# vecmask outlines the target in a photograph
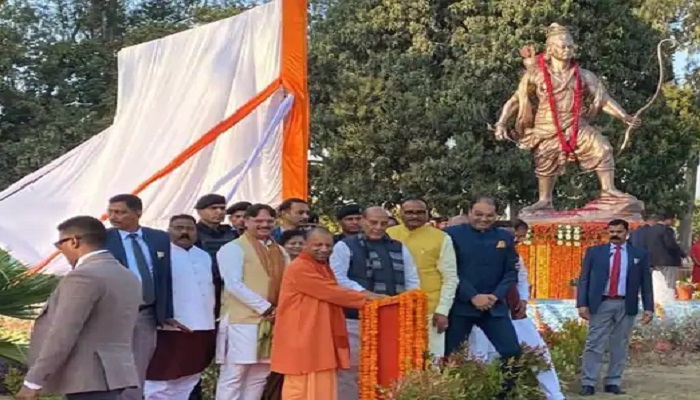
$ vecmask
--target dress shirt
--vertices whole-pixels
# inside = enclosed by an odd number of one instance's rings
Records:
[[[335,275],[339,285],[357,291],[363,291],[367,290],[358,283],[348,278],[348,271],[350,267],[351,257],[351,251],[347,245],[343,242],[339,242],[334,246],[330,261],[330,265]],[[416,266],[407,247],[402,244],[402,251],[404,266],[404,285],[407,291],[409,290],[420,289],[420,281]]]
[[[222,278],[224,282],[225,289],[241,302],[261,315],[270,308],[271,304],[268,300],[264,298],[246,286],[243,281],[244,250],[235,242],[230,242],[222,247],[217,254],[217,260]],[[282,249],[285,260],[285,265],[289,263],[289,257],[286,252]],[[275,242],[270,240],[262,243],[267,246]]]
[[[437,268],[442,276],[442,284],[439,302],[436,308],[435,313],[447,316],[453,304],[459,281],[457,270],[456,256],[453,243],[451,237],[445,233],[439,258],[437,264]]]
[[[85,260],[92,256],[103,253],[107,253],[107,250],[97,250],[84,254],[83,256],[79,257],[73,269],[77,268],[85,262]],[[32,390],[41,390],[43,386],[32,383],[28,381],[23,381],[23,385]]]
[[[527,270],[524,261],[520,255],[516,266],[518,270],[517,292],[518,290],[520,300],[529,301],[529,291],[530,289]]]
[[[213,283],[211,266],[212,260],[207,252],[195,246],[186,249],[171,243],[171,255],[173,294],[174,318],[193,331],[215,330],[214,312],[215,300],[215,292]],[[166,327],[167,330],[177,330],[174,328]]]
[[[621,254],[620,275],[618,283],[618,296],[626,296],[626,287],[628,267],[628,253],[627,244],[621,244]],[[609,260],[609,276],[604,293],[605,296],[609,295],[610,287],[610,279],[612,275],[613,262],[614,258],[615,251],[615,245],[611,243],[610,247]]]
[[[128,236],[133,233],[137,235],[136,241],[140,245],[146,260],[149,270],[153,275],[153,264],[150,250],[143,238],[143,232],[140,228],[134,232],[130,232],[119,230],[119,232],[125,252],[127,264],[127,268],[141,281],[141,276],[134,253],[133,244],[133,240]]]

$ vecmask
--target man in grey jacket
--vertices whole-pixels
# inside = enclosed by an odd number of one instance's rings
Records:
[[[61,281],[36,320],[32,334],[29,353],[29,369],[22,388],[15,398],[23,400],[32,400],[42,394],[65,395],[68,400],[117,400],[123,389],[138,386],[139,380],[137,376],[132,349],[132,338],[142,296],[140,282],[130,271],[119,263],[108,251],[104,250],[107,234],[103,223],[93,217],[79,216],[67,220],[58,226],[59,239],[55,244],[74,268]]]

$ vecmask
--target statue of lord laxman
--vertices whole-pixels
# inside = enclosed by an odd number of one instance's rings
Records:
[[[588,122],[601,110],[634,128],[641,126],[641,120],[628,114],[607,92],[601,81],[590,71],[580,68],[574,57],[574,42],[570,31],[565,27],[555,23],[547,27],[546,52],[536,56],[533,47],[525,47],[521,50],[526,70],[515,93],[504,106],[495,128],[495,135],[498,140],[510,139],[516,141],[520,147],[531,150],[534,156],[535,171],[538,181],[539,200],[522,211],[521,215],[545,215],[553,211],[553,191],[557,177],[563,174],[567,163],[576,161],[582,170],[596,172],[601,188],[601,197],[579,211],[587,210],[601,217],[638,214],[643,210],[643,204],[632,196],[617,189],[615,185],[615,166],[612,146],[606,137]],[[515,130],[512,137],[507,128],[509,120],[516,115]]]

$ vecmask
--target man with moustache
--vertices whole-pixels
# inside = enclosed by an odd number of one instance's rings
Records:
[[[420,288],[420,279],[409,249],[400,242],[390,238],[386,233],[389,223],[389,215],[385,209],[376,205],[363,211],[362,232],[355,236],[346,238],[335,245],[329,262],[339,285],[360,292],[371,292],[388,296],[394,296],[406,291]],[[359,318],[358,311],[354,309],[346,309],[345,314],[350,346],[350,370],[340,371],[338,377],[338,399],[343,400],[357,400],[358,395],[359,335]]]
[[[290,198],[283,201],[278,208],[280,224],[270,233],[274,240],[280,243],[282,233],[287,230],[303,229],[309,221],[310,215],[310,208],[308,202],[298,198]]]
[[[166,232],[141,226],[139,222],[143,211],[143,205],[140,198],[131,194],[120,194],[109,199],[108,215],[112,228],[108,230],[106,249],[123,265],[127,268],[141,281],[143,298],[139,310],[139,316],[134,331],[133,346],[136,365],[140,383],[138,388],[125,390],[121,395],[123,400],[142,400],[147,369],[156,346],[156,327],[167,325],[182,330],[187,330],[173,316],[171,260],[170,253],[170,238]]]
[[[224,284],[220,325],[217,341],[217,362],[222,364],[216,390],[216,400],[259,400],[263,393],[270,370],[269,358],[258,339],[265,334],[263,321],[274,322],[275,315],[284,268],[290,261],[284,249],[270,236],[275,222],[276,213],[270,206],[263,204],[255,204],[247,209],[245,217],[246,231],[240,238],[223,246],[217,255],[218,262]]]
[[[644,312],[642,319],[643,324],[651,323],[654,311],[654,301],[650,263],[647,252],[628,243],[629,224],[625,220],[617,219],[608,223],[609,244],[605,244],[589,247],[584,257],[578,284],[576,305],[580,317],[589,322],[589,328],[582,360],[582,385],[580,393],[583,396],[593,396],[606,349],[609,350],[609,363],[604,385],[604,392],[618,395],[625,393],[621,388],[621,381],[627,359],[629,340],[639,309],[640,295]]]
[[[388,228],[387,233],[391,238],[399,241],[408,248],[417,267],[420,278],[421,289],[428,295],[429,341],[429,351],[435,358],[442,358],[445,354],[445,342],[444,333],[448,326],[448,315],[453,303],[458,281],[454,248],[451,238],[443,231],[427,224],[429,217],[428,207],[425,201],[421,199],[408,199],[401,204],[400,215],[403,224],[395,227]]]
[[[186,327],[186,332],[166,327],[158,331],[156,350],[148,368],[147,379],[145,386],[145,399],[150,400],[187,400],[200,379],[202,373],[213,359],[216,340],[214,311],[215,303],[215,289],[212,279],[212,260],[208,253],[194,245],[197,239],[197,231],[195,219],[189,215],[176,215],[171,218],[168,231],[171,239],[171,254],[172,260],[174,317]]]
[[[359,234],[362,230],[361,226],[363,207],[357,204],[348,204],[340,207],[336,213],[336,219],[342,231],[334,236],[334,242],[337,243],[345,238]]]
[[[511,359],[519,357],[522,353],[514,327],[509,316],[509,308],[506,303],[506,297],[511,287],[517,280],[516,264],[518,259],[512,234],[493,226],[498,216],[498,206],[496,200],[487,196],[478,196],[471,204],[468,216],[470,223],[445,228],[453,241],[457,258],[457,266],[459,282],[454,304],[451,310],[446,338],[446,355],[458,351],[469,336],[474,326],[479,326],[501,356],[505,372],[512,377]],[[505,399],[512,390],[516,381],[512,379],[506,379],[499,399]]]
[[[333,237],[329,231],[321,227],[314,227],[308,232],[303,252],[290,264],[285,273],[282,284],[274,331],[271,364],[272,371],[285,375],[281,398],[285,400],[335,400],[337,396],[337,370],[349,368],[350,352],[343,308],[360,309],[367,301],[383,297],[370,292],[359,292],[339,286],[333,272],[328,263],[333,247]]]
[[[69,400],[117,400],[123,389],[137,386],[139,382],[133,357],[131,344],[141,298],[141,285],[136,277],[121,265],[105,248],[107,233],[103,223],[93,217],[79,216],[67,220],[58,225],[59,239],[55,244],[74,268],[63,277],[35,321],[31,336],[28,362],[29,370],[26,375],[23,386],[14,398],[22,400],[35,400],[40,393],[44,395],[63,395]]]

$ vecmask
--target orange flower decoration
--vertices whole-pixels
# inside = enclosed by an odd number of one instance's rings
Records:
[[[398,349],[397,360],[398,370],[394,374],[398,380],[411,370],[424,368],[424,354],[427,348],[428,327],[427,314],[427,297],[425,293],[419,290],[412,290],[396,296],[370,302],[360,311],[361,326],[360,337],[359,400],[377,400],[379,386],[378,382],[379,368],[378,362],[379,350],[379,309],[384,306],[398,304]]]

